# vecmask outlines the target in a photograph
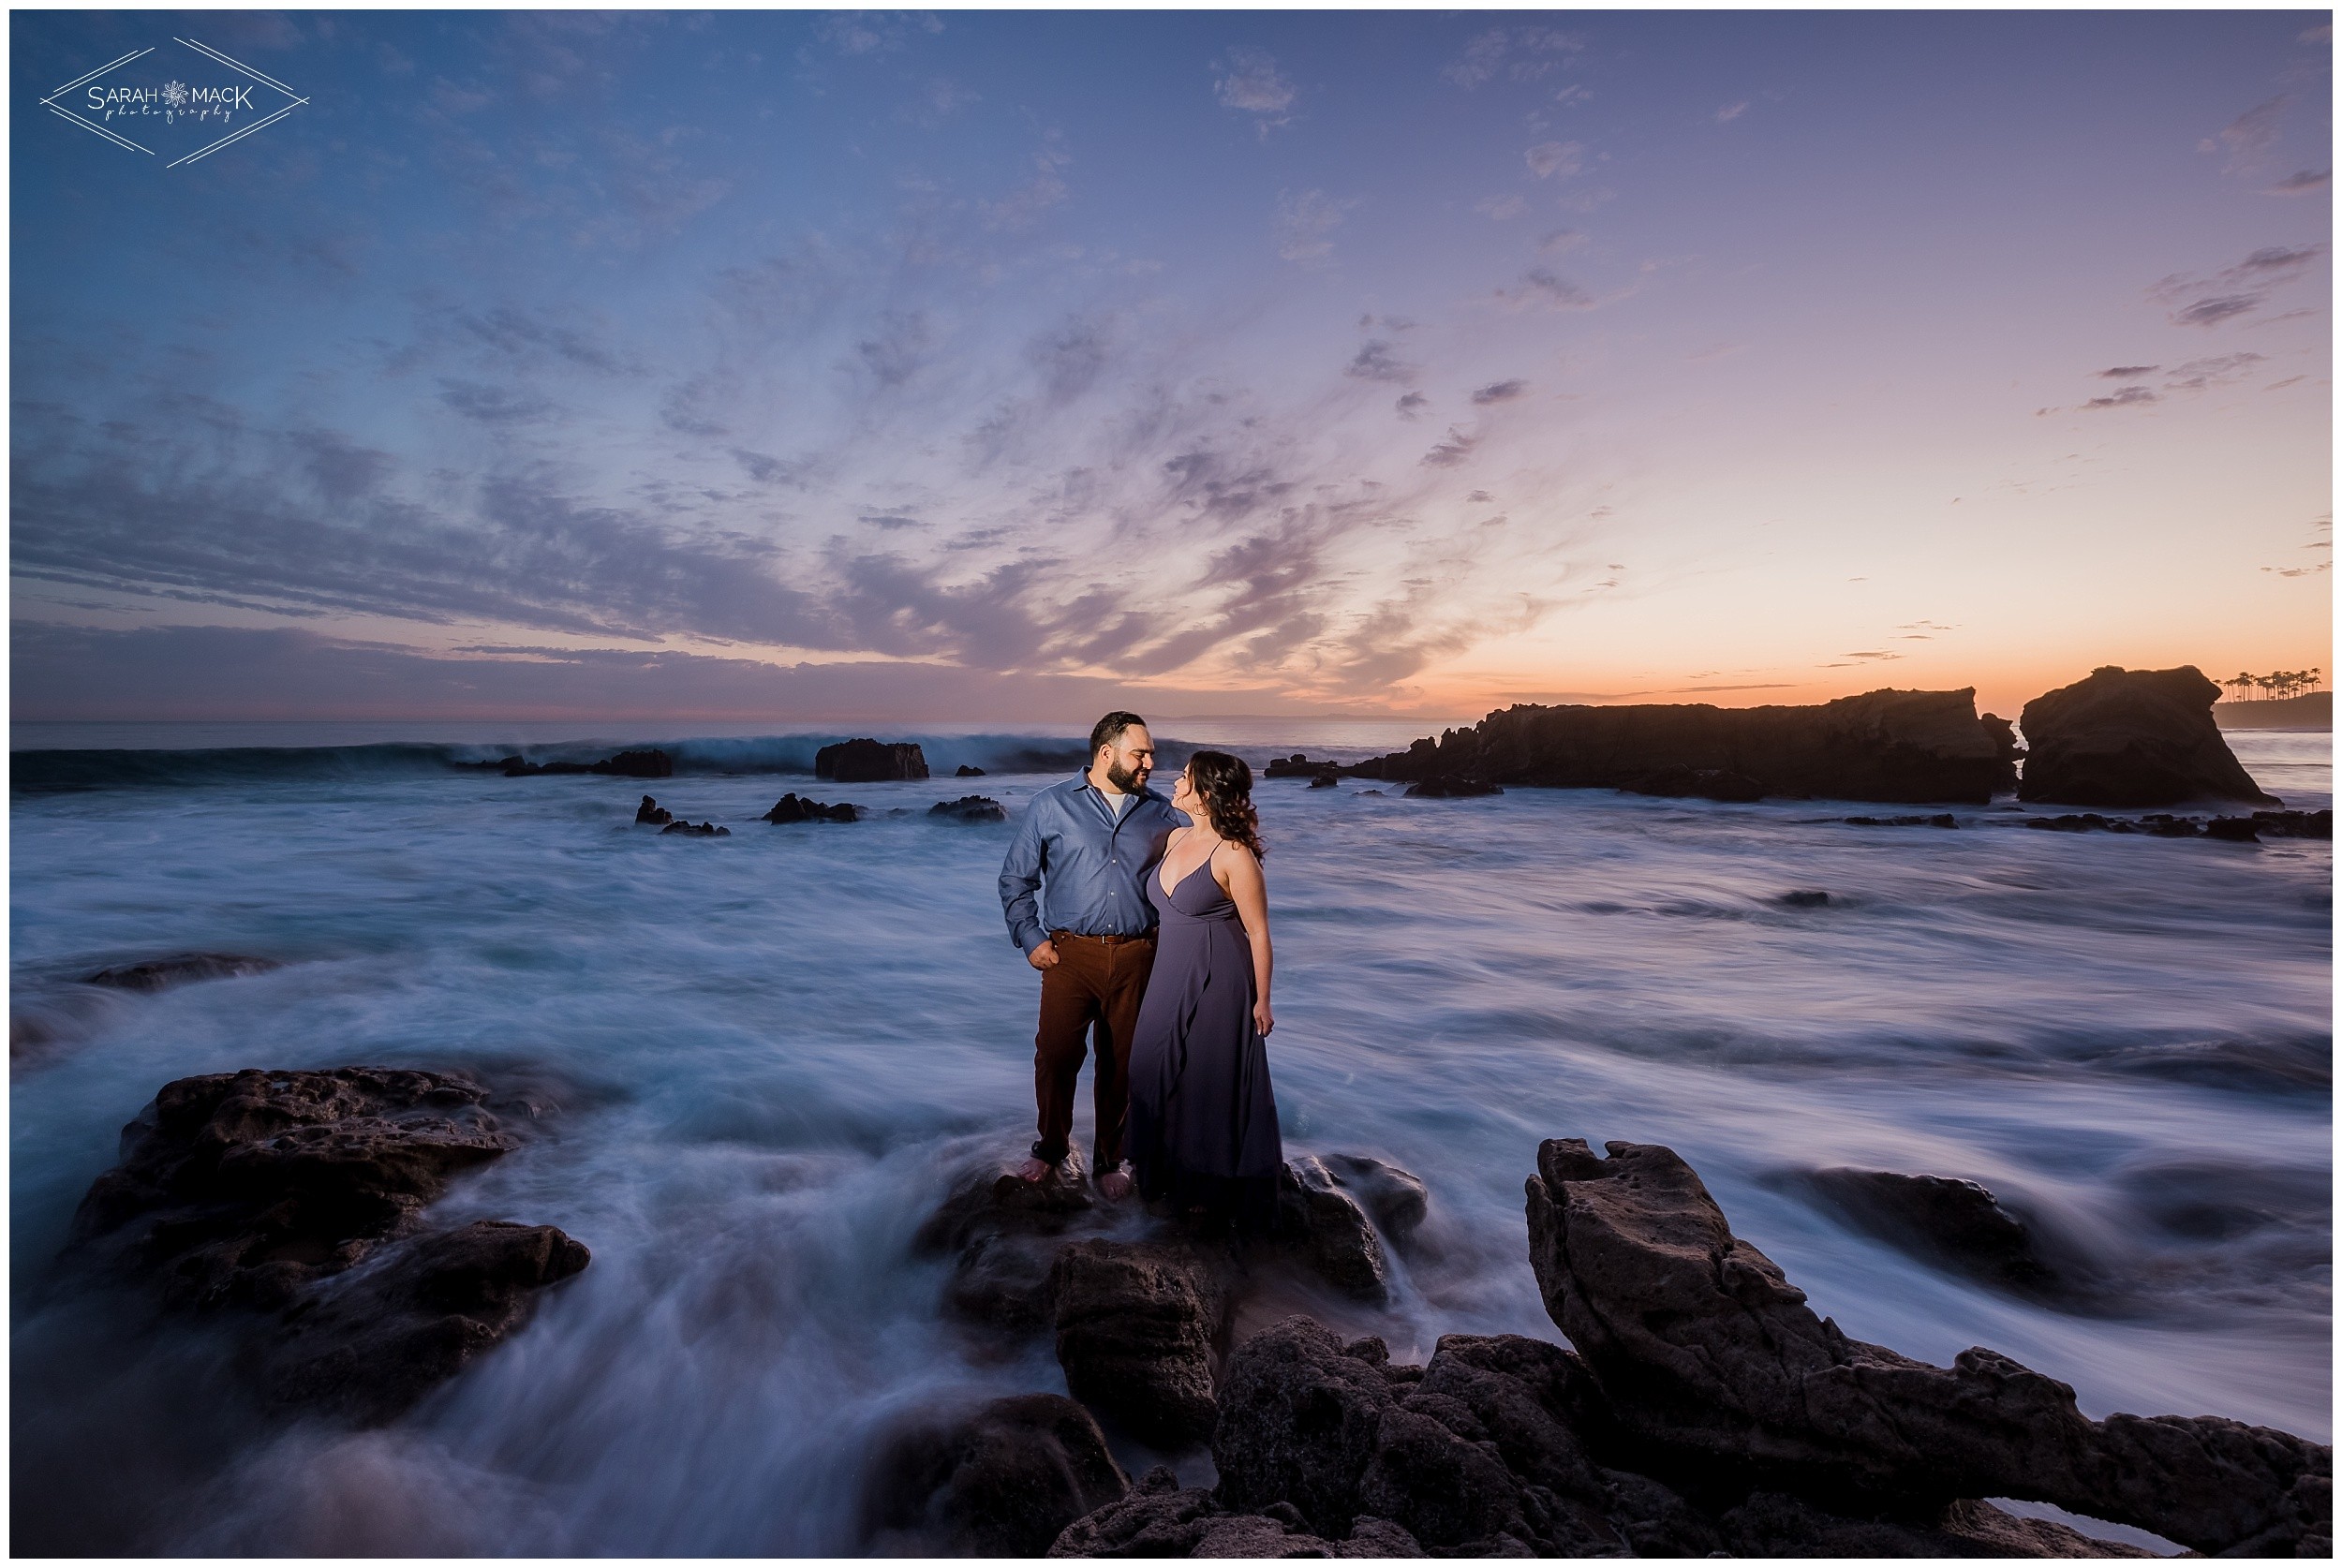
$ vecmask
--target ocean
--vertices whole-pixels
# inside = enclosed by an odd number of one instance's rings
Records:
[[[1080,762],[1079,734],[923,727],[754,736],[611,727],[18,726],[13,738],[11,1205],[15,1549],[22,1553],[829,1554],[864,1550],[858,1480],[878,1435],[920,1406],[1065,1386],[1045,1341],[1006,1354],[976,1342],[938,1309],[944,1263],[912,1255],[912,1234],[971,1161],[1030,1141],[1035,977],[1008,941],[993,886],[1011,828],[929,819],[932,803],[982,791],[1013,812]],[[2085,1413],[2217,1413],[2330,1441],[2331,846],[2025,832],[2013,806],[1958,809],[1959,829],[1852,827],[1844,817],[1913,810],[1816,800],[1737,806],[1540,789],[1442,802],[1282,780],[1257,785],[1277,961],[1271,1063],[1288,1151],[1371,1153],[1423,1178],[1433,1215],[1386,1310],[1331,1298],[1280,1301],[1419,1359],[1447,1331],[1556,1338],[1528,1268],[1521,1188],[1543,1137],[1667,1143],[1697,1167],[1734,1223],[1848,1333],[1939,1364],[1984,1344],[2073,1384]],[[393,1427],[362,1434],[254,1418],[228,1392],[237,1372],[214,1328],[78,1282],[54,1265],[79,1197],[116,1156],[118,1131],[166,1081],[196,1072],[347,1064],[462,1068],[552,1103],[520,1151],[456,1183],[438,1213],[557,1223],[594,1250],[586,1273],[549,1294],[533,1323]],[[2109,1286],[2085,1306],[2043,1306],[1968,1281],[1857,1232],[1803,1194],[1797,1173],[1839,1164],[1979,1179]],[[1420,725],[1197,720],[1157,724],[1167,757],[1197,745],[1352,759],[1404,746]],[[2330,735],[2232,731],[2239,759],[2290,806],[2332,806]],[[79,984],[98,968],[191,949],[258,954],[283,969],[142,996]],[[920,741],[938,777],[922,783],[813,784],[813,747],[855,732]],[[503,777],[447,765],[510,754],[585,760],[648,743],[678,757],[676,777]],[[785,790],[870,809],[856,824],[769,825],[758,819]],[[729,837],[662,836],[631,821],[645,791]]]

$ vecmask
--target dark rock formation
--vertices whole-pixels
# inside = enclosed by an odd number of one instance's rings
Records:
[[[882,743],[871,739],[858,738],[820,747],[815,758],[816,777],[823,780],[846,783],[923,780],[930,777],[921,746],[915,743]]]
[[[270,1394],[277,1402],[320,1409],[360,1425],[392,1420],[480,1354],[508,1337],[532,1315],[541,1288],[581,1272],[590,1261],[589,1250],[556,1228],[484,1220],[399,1244],[367,1265],[306,1293],[286,1316],[286,1334],[269,1359]]]
[[[913,1240],[915,1251],[955,1255],[955,1269],[944,1294],[947,1307],[971,1322],[1011,1331],[1039,1331],[1055,1322],[1048,1280],[1056,1254],[1070,1235],[1095,1228],[1106,1219],[1088,1186],[1081,1153],[1076,1148],[1042,1182],[1027,1182],[1010,1170],[989,1166],[969,1176],[924,1224]]]
[[[149,1281],[175,1307],[255,1309],[280,1315],[259,1359],[271,1397],[366,1422],[387,1419],[525,1322],[539,1289],[586,1267],[587,1250],[555,1228],[486,1221],[420,1237],[423,1210],[455,1173],[502,1155],[515,1145],[486,1108],[487,1089],[462,1075],[401,1069],[341,1068],[325,1072],[248,1070],[169,1083],[123,1133],[123,1162],[96,1180],[77,1213],[69,1256]]]
[[[967,764],[961,764],[956,769],[955,777],[987,777],[985,769]]]
[[[2002,762],[2012,763],[2024,758],[2027,750],[2018,742],[2013,725],[2010,720],[1990,713],[1985,713],[1979,716],[1979,722],[1990,735]]]
[[[1593,788],[1627,788],[1669,769],[1732,773],[1758,782],[1763,793],[1900,802],[1985,802],[2016,783],[2003,732],[1976,715],[1972,689],[1938,692],[1882,690],[1816,705],[1724,709],[1706,704],[1517,706],[1490,715],[1475,727],[1417,741],[1409,749],[1344,771],[1392,780],[1419,780],[1444,776],[1481,778],[1496,784]]]
[[[1130,1486],[1089,1413],[1061,1395],[1037,1394],[997,1399],[956,1420],[928,1413],[890,1433],[882,1445],[864,1495],[865,1531],[881,1545],[926,1554],[1030,1558],[1044,1555],[1069,1524],[1123,1499]]]
[[[1675,763],[1619,786],[1624,792],[1661,797],[1695,797],[1727,803],[1752,803],[1762,799],[1768,791],[1764,783],[1744,774],[1727,769],[1695,768]]]
[[[1323,773],[1312,777],[1309,786],[1312,790],[1337,788],[1340,781],[1338,776],[1328,773]]]
[[[1967,1179],[1835,1167],[1806,1173],[1795,1182],[1866,1233],[1925,1260],[1944,1264],[1981,1280],[2032,1294],[2052,1294],[2060,1283],[2058,1274],[2042,1257],[2032,1230],[1980,1184]]]
[[[1344,1190],[1345,1183],[1318,1158],[1298,1153],[1284,1166],[1278,1186],[1278,1226],[1280,1242],[1293,1249],[1302,1262],[1327,1282],[1358,1299],[1379,1302],[1388,1298],[1386,1269],[1374,1231],[1359,1201]]]
[[[1386,1520],[1359,1517],[1346,1539],[1331,1541],[1309,1534],[1297,1510],[1279,1501],[1255,1514],[1229,1512],[1219,1507],[1208,1488],[1181,1489],[1169,1467],[1158,1466],[1123,1500],[1071,1525],[1047,1552],[1050,1557],[1421,1558],[1423,1546],[1401,1528]]]
[[[820,821],[852,822],[859,820],[860,813],[854,806],[844,803],[826,805],[790,792],[784,794],[763,817],[767,822],[780,824]]]
[[[674,820],[671,812],[659,806],[653,796],[646,794],[642,797],[634,821],[639,825],[666,825]]]
[[[694,824],[685,821],[675,821],[660,829],[660,836],[679,835],[708,837],[729,836],[729,829],[710,822]]]
[[[2248,816],[2209,818],[2175,816],[2168,813],[2147,813],[2136,818],[2110,817],[2095,812],[2023,818],[2023,824],[2028,829],[2071,833],[2097,832],[2180,838],[2199,837],[2230,842],[2259,843],[2264,835],[2270,837],[2332,839],[2332,811],[2278,810],[2255,812]]]
[[[84,984],[120,989],[153,992],[182,984],[266,972],[283,966],[276,960],[231,954],[190,953],[101,969],[88,976]]]
[[[1385,1239],[1402,1250],[1429,1214],[1427,1187],[1409,1172],[1371,1158],[1358,1155],[1336,1154],[1324,1156],[1323,1165],[1341,1188],[1363,1206]]]
[[[2207,1553],[2273,1555],[2331,1548],[2331,1450],[2285,1433],[2216,1417],[2083,1417],[2069,1387],[1988,1350],[1970,1349],[1943,1369],[1849,1338],[1813,1312],[1771,1260],[1735,1235],[1696,1174],[1668,1148],[1611,1142],[1607,1161],[1575,1139],[1546,1141],[1526,1191],[1533,1264],[1550,1315],[1577,1347],[1617,1424],[1663,1466],[1745,1478],[1842,1514],[1916,1514],[1986,1496],[2029,1499],[2142,1528]]]
[[[1505,792],[1502,787],[1478,779],[1435,774],[1412,786],[1403,792],[1408,797],[1433,798],[1464,798],[1501,794]]]
[[[1071,1242],[1057,1252],[1046,1285],[1053,1307],[1057,1354],[1074,1397],[1150,1445],[1168,1449],[1200,1440],[1211,1432],[1216,1413],[1213,1373],[1214,1349],[1226,1325],[1234,1275],[1224,1250],[1173,1240],[1130,1243],[1099,1238]]]
[[[452,764],[457,767],[500,772],[505,777],[595,775],[646,778],[665,778],[673,776],[673,759],[660,748],[622,751],[610,758],[589,763],[561,761],[535,764],[515,754],[494,762]]]
[[[1786,908],[1819,908],[1828,906],[1832,902],[1830,894],[1824,890],[1793,890],[1778,895],[1776,902]]]
[[[1943,829],[1956,829],[1960,826],[1957,818],[1950,812],[1923,815],[1905,815],[1889,817],[1860,816],[1848,817],[1843,820],[1850,825],[1870,826],[1928,826]]]
[[[1262,770],[1263,777],[1272,779],[1294,777],[1306,777],[1313,780],[1334,777],[1338,764],[1328,761],[1311,761],[1305,754],[1297,753],[1285,758],[1271,759]]]
[[[2030,750],[2018,797],[2026,802],[2118,807],[2148,807],[2201,800],[2237,801],[2271,806],[2281,804],[2260,790],[2234,758],[2211,714],[2220,689],[2193,667],[2134,672],[2109,665],[2082,681],[2032,700],[2023,710],[2022,724]]]
[[[979,795],[969,795],[955,801],[936,803],[927,815],[960,823],[980,823],[1003,822],[1008,820],[1006,811],[998,801]]]

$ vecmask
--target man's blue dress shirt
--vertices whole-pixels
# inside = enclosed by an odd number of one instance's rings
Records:
[[[1141,936],[1156,927],[1158,916],[1141,883],[1158,864],[1170,833],[1188,820],[1150,787],[1129,795],[1119,818],[1109,798],[1089,781],[1086,773],[1036,794],[1021,820],[999,877],[999,890],[1011,938],[1028,955],[1058,929],[1087,935]],[[1045,907],[1038,898],[1045,883]]]

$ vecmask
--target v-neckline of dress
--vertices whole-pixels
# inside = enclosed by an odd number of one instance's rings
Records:
[[[1156,880],[1159,890],[1163,892],[1166,897],[1175,897],[1178,891],[1181,887],[1198,872],[1208,866],[1211,860],[1211,854],[1208,853],[1206,859],[1185,875],[1176,883],[1166,887],[1162,884],[1159,871]]]

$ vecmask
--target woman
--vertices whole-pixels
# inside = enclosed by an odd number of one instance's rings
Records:
[[[1248,1230],[1273,1226],[1282,1150],[1263,1041],[1274,1027],[1269,997],[1272,964],[1257,819],[1250,799],[1251,769],[1237,757],[1209,750],[1194,752],[1175,786],[1171,802],[1193,825],[1174,831],[1146,891],[1161,915],[1155,960],[1134,1030],[1130,1070],[1129,1132],[1134,1175],[1144,1198],[1168,1201],[1183,1212],[1224,1215]]]

